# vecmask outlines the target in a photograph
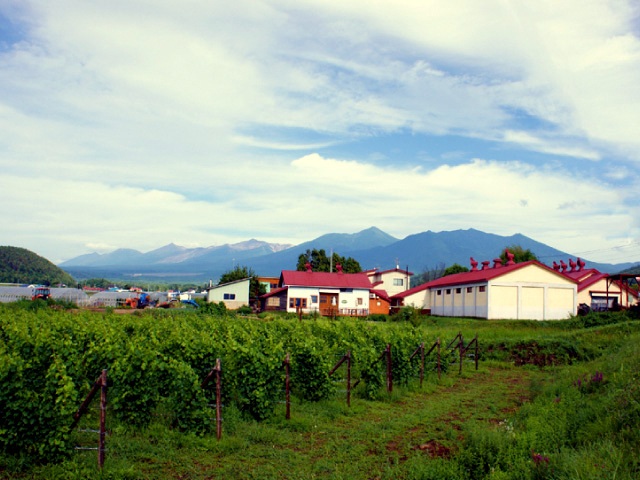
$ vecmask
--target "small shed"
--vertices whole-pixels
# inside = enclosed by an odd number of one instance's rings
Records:
[[[249,306],[250,278],[246,278],[210,287],[207,292],[206,298],[208,303],[216,303],[223,302],[228,309],[237,309],[243,306]]]

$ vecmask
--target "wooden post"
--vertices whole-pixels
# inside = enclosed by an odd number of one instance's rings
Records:
[[[222,431],[222,423],[221,406],[222,408],[221,399],[221,363],[219,357],[216,361],[215,372],[216,370],[216,429],[217,439],[220,440]]]
[[[459,353],[459,376],[462,372],[463,361],[464,351],[464,343],[463,338],[461,333],[458,345]]]
[[[86,411],[90,403],[102,385],[102,373],[97,379],[91,389],[89,393],[81,405],[78,410],[73,416],[74,420],[70,428],[73,429],[76,427],[79,421]]]
[[[332,376],[339,367],[346,361],[347,363],[347,400],[348,406],[350,406],[351,388],[350,381],[351,383],[351,353],[349,350],[336,364],[330,371],[328,375]]]
[[[287,352],[285,360],[285,393],[286,413],[285,417],[288,421],[290,418],[290,356]]]
[[[107,392],[107,371],[105,368],[102,372],[100,379],[101,389],[100,416],[99,438],[98,455],[98,465],[101,470],[103,468],[105,457],[105,447],[106,425]]]
[[[441,342],[440,344],[440,339],[438,336],[437,341],[437,365],[438,379],[442,378],[441,377],[441,355],[440,348]]]
[[[347,353],[347,403],[348,407],[350,407],[351,399],[351,353],[349,350]]]
[[[391,344],[387,344],[386,354],[387,366],[387,389],[388,393],[391,393],[393,389],[392,368]]]
[[[477,372],[478,368],[478,363],[479,349],[478,340],[478,336],[477,332],[474,339],[475,343],[475,369]]]
[[[422,342],[416,349],[412,354],[409,359],[411,361],[419,352],[421,357],[420,372],[420,386],[422,387],[424,375],[424,369],[425,355],[424,342]],[[434,344],[429,352],[430,353],[435,347],[435,342]]]
[[[420,346],[421,357],[420,374],[420,387],[422,387],[423,383],[424,376],[425,356],[424,342],[422,342]]]

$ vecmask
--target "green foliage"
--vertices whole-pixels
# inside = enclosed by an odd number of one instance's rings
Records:
[[[583,325],[580,318],[562,322],[497,322],[431,318],[428,326],[405,323],[378,323],[355,320],[297,322],[284,317],[250,320],[199,312],[146,311],[138,316],[65,311],[42,308],[33,311],[0,304],[0,459],[21,456],[43,460],[58,460],[72,451],[75,432],[70,431],[72,416],[103,368],[109,371],[109,416],[124,430],[135,428],[137,442],[161,420],[168,425],[164,435],[182,435],[183,430],[205,440],[212,431],[214,382],[204,389],[199,385],[220,358],[221,362],[225,429],[238,429],[246,419],[263,421],[251,433],[258,443],[274,445],[269,425],[276,425],[284,394],[284,358],[290,353],[293,394],[313,412],[334,404],[334,417],[344,411],[336,405],[336,383],[346,377],[346,363],[330,378],[327,373],[346,352],[351,352],[352,382],[360,381],[353,398],[381,399],[388,409],[394,400],[384,390],[386,364],[385,347],[391,344],[394,395],[416,384],[420,356],[409,357],[423,341],[428,350],[436,337],[442,339],[441,368],[457,370],[458,351],[446,345],[458,331],[463,331],[466,345],[478,329],[483,359],[510,361],[512,370],[517,353],[523,358],[544,358],[544,365],[554,364],[544,382],[532,384],[531,397],[514,417],[499,408],[484,410],[505,416],[492,426],[461,425],[462,432],[451,431],[450,442],[465,438],[456,457],[419,462],[410,455],[405,462],[416,474],[394,477],[392,469],[386,478],[549,478],[552,470],[556,478],[597,478],[596,472],[620,472],[616,478],[631,478],[639,463],[632,453],[640,449],[639,352],[640,324],[621,312],[594,326]],[[280,429],[325,441],[327,437],[312,429],[316,419],[280,424]],[[246,438],[234,438],[227,443],[198,445],[198,451],[219,454],[225,447],[245,451]],[[401,443],[392,440],[424,423],[415,419],[397,435],[381,429],[378,419],[375,432],[384,434],[388,446]],[[435,351],[427,358],[426,373],[436,371]],[[354,445],[353,456],[372,449],[365,439],[362,446]],[[126,446],[120,445],[119,458],[126,458]],[[489,380],[488,370],[473,374]],[[181,443],[193,441],[192,436],[179,436]],[[386,419],[390,412],[383,410],[375,416]],[[342,420],[358,413],[356,405]],[[420,403],[429,398],[420,393]],[[415,443],[406,447],[415,453]]]
[[[26,249],[17,247],[5,246],[0,246],[0,283],[40,284],[51,285],[63,284],[70,285],[75,285],[75,280],[68,274],[48,260]]]
[[[311,250],[307,249],[305,253],[299,255],[296,270],[305,272],[307,263],[311,265],[312,270],[318,272],[324,272],[337,271],[337,265],[340,264],[344,273],[358,273],[362,271],[361,264],[351,257],[344,257],[334,252],[330,258],[328,258],[324,249],[315,249]]]
[[[415,307],[411,306],[406,306],[401,308],[398,312],[390,317],[391,321],[403,321],[410,322],[413,326],[417,326],[421,324],[423,319],[419,309]]]
[[[293,392],[303,399],[310,401],[319,401],[330,397],[335,391],[335,385],[328,373],[332,367],[329,360],[330,358],[327,351],[322,348],[322,344],[318,340],[308,339],[304,341],[300,342],[291,358],[291,366],[292,372],[291,379]]]
[[[456,263],[454,263],[454,264],[448,267],[444,270],[443,276],[446,276],[459,273],[468,272],[469,268],[463,266]]]
[[[511,245],[506,247],[501,253],[499,258],[501,258],[504,265],[508,262],[507,251],[514,255],[514,262],[519,263],[528,261],[533,260],[538,260],[537,256],[529,249],[525,249],[519,245]]]
[[[441,262],[434,267],[433,268],[427,267],[422,272],[412,276],[411,279],[411,283],[412,287],[416,287],[423,284],[428,282],[442,277],[446,269],[445,264]]]
[[[225,304],[222,301],[216,304],[214,303],[206,303],[200,304],[200,309],[198,310],[200,314],[207,315],[212,315],[218,317],[225,317],[229,314]]]
[[[253,313],[253,312],[252,308],[246,305],[244,305],[242,306],[236,310],[236,313],[239,315],[248,315]]]
[[[266,286],[259,282],[257,274],[250,268],[246,266],[240,266],[238,265],[231,270],[222,274],[219,281],[219,285],[249,278],[250,280],[249,294],[250,298],[256,298],[266,293]]]

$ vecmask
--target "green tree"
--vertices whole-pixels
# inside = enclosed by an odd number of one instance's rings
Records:
[[[444,270],[443,276],[446,276],[459,273],[468,272],[469,270],[468,268],[456,263],[454,263],[454,264],[448,267]]]
[[[513,245],[505,247],[500,255],[504,266],[508,261],[507,255],[507,251],[514,256],[513,259],[515,263],[519,263],[528,261],[533,260],[538,260],[537,256],[529,249],[525,249],[519,245]]]
[[[222,274],[218,284],[220,285],[231,282],[248,278],[250,279],[250,289],[249,294],[250,298],[256,298],[266,293],[266,287],[259,282],[257,274],[251,268],[244,266],[237,266],[232,269]]]
[[[76,281],[67,273],[48,260],[24,248],[8,246],[0,246],[0,282],[5,283],[14,283],[37,284],[52,285],[63,284],[71,286],[77,286]]]
[[[411,286],[414,287],[418,286],[444,276],[445,268],[445,263],[440,262],[436,264],[436,266],[431,268],[427,266],[422,272],[411,277]]]
[[[311,265],[312,270],[318,272],[325,272],[336,271],[336,265],[340,264],[344,273],[360,273],[362,269],[358,261],[350,257],[344,257],[335,252],[332,255],[330,259],[324,249],[307,249],[305,253],[299,255],[296,270],[305,272],[307,263]]]

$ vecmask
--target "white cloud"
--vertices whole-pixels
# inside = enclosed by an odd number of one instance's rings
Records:
[[[522,131],[504,130],[504,141],[517,144],[531,150],[550,154],[590,160],[601,160],[601,155],[596,150],[574,145],[563,145],[564,141],[555,140],[550,141],[535,136],[530,133]]]
[[[456,166],[441,166],[429,171],[418,168],[382,168],[351,160],[328,159],[314,153],[292,161],[289,168],[266,174],[263,178],[268,184],[260,191],[239,189],[234,196],[213,201],[195,201],[171,192],[118,186],[113,187],[97,182],[57,181],[53,190],[45,177],[24,178],[2,177],[0,201],[14,207],[4,211],[0,220],[13,228],[5,237],[11,243],[33,246],[45,238],[50,240],[38,249],[59,261],[99,246],[125,246],[147,251],[171,242],[205,246],[243,240],[257,232],[265,240],[298,243],[331,231],[353,232],[375,224],[395,235],[402,236],[426,230],[446,230],[472,227],[498,234],[508,235],[520,232],[569,252],[613,245],[602,238],[602,232],[613,232],[622,224],[630,225],[630,213],[619,207],[621,199],[615,191],[597,182],[577,179],[565,172],[533,168],[517,162],[506,163],[478,160]]]
[[[399,237],[425,229],[477,228],[502,234],[523,233],[571,252],[579,245],[605,247],[622,238],[635,238],[639,230],[633,205],[614,182],[636,185],[640,118],[640,39],[632,33],[633,2],[597,0],[514,4],[499,0],[447,2],[432,0],[371,1],[281,0],[255,2],[115,0],[108,3],[35,0],[0,4],[3,13],[27,23],[27,35],[10,49],[0,51],[0,199],[12,207],[3,213],[6,239],[60,259],[112,245],[148,250],[170,242],[204,246],[255,237],[282,242],[306,241],[329,230],[351,232],[375,224]],[[419,150],[424,158],[453,158],[461,164],[419,168],[419,158],[396,158],[356,150],[337,159],[307,152],[340,146],[383,133],[391,140],[398,131],[489,140],[515,150],[513,157],[529,162],[468,161],[470,157],[492,158],[491,152],[466,153],[467,147],[455,145],[442,155],[432,153],[427,139]],[[586,159],[602,165],[602,177],[614,183],[607,185],[571,169]],[[568,166],[547,167],[545,155],[557,156]],[[280,126],[292,134],[274,135]],[[296,130],[312,133],[297,139]],[[363,159],[385,158],[372,165]]]

